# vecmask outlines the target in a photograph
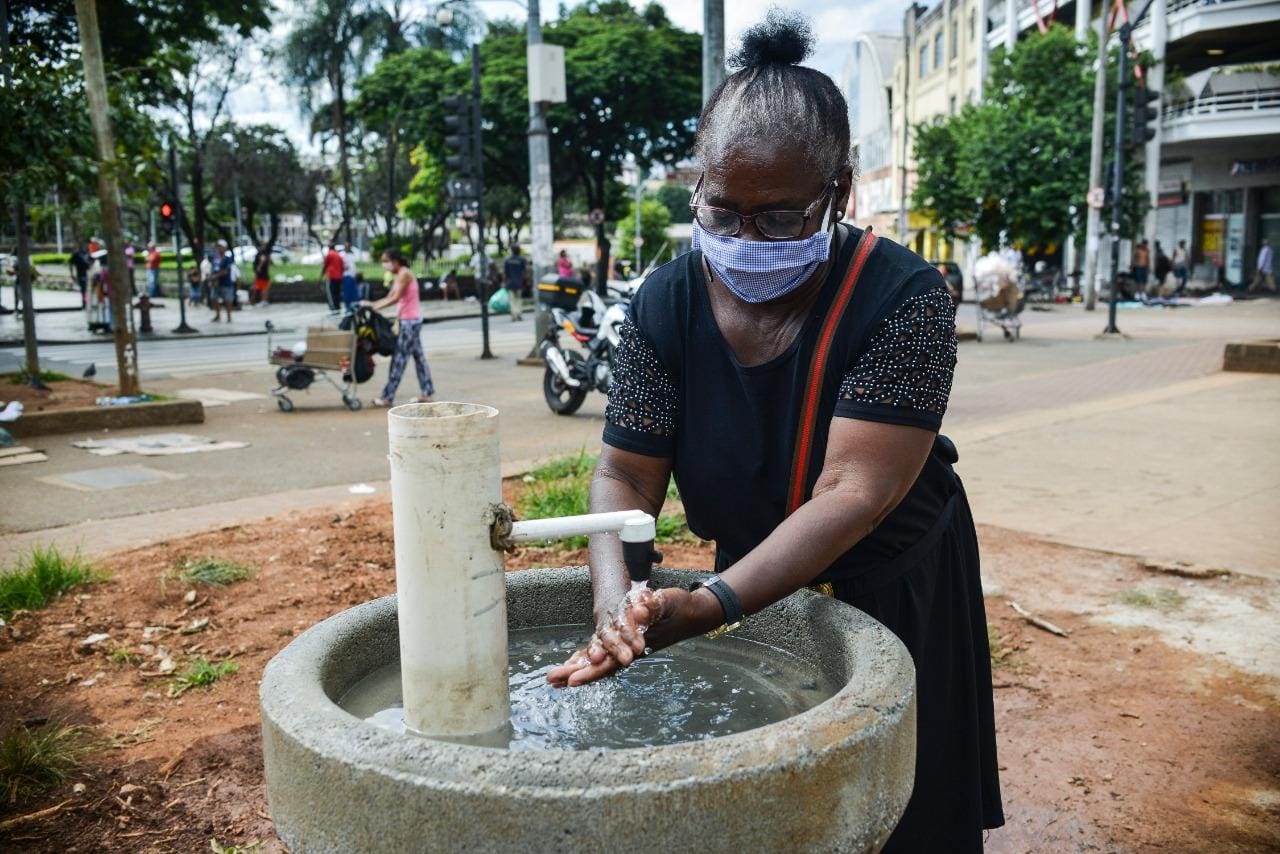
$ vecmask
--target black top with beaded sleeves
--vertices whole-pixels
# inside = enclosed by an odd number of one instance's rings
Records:
[[[702,272],[701,253],[692,251],[653,272],[634,298],[615,358],[614,381],[606,411],[605,444],[641,454],[670,458],[692,532],[717,543],[720,570],[749,553],[784,519],[790,468],[807,372],[823,319],[834,298],[862,232],[844,224],[845,240],[802,331],[786,351],[763,365],[740,365],[716,325]],[[831,417],[848,417],[939,431],[947,405],[956,357],[954,310],[940,274],[916,255],[888,240],[880,240],[869,259],[837,332],[828,362],[808,478],[810,491],[821,471]],[[932,527],[956,486],[948,464],[934,453],[906,497],[876,530],[833,564],[818,580],[848,578],[903,553]]]

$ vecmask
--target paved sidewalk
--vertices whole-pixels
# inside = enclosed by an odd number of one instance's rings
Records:
[[[946,430],[960,445],[960,466],[978,520],[1081,546],[1190,561],[1280,578],[1280,527],[1273,522],[1280,502],[1280,444],[1274,437],[1280,409],[1280,376],[1220,373],[1222,341],[1275,336],[1280,326],[1280,301],[1263,301],[1220,307],[1127,313],[1120,324],[1131,340],[1096,340],[1105,313],[1070,307],[1029,315],[1022,342],[963,342]],[[164,458],[97,458],[68,446],[78,436],[50,437],[37,443],[49,452],[49,462],[0,469],[0,495],[22,495],[22,502],[7,502],[0,527],[0,563],[16,546],[44,540],[71,545],[132,542],[121,530],[154,539],[156,512],[173,511],[167,520],[192,519],[197,527],[263,518],[264,507],[316,506],[317,495],[347,501],[349,484],[378,483],[387,477],[385,414],[372,409],[352,414],[338,408],[331,389],[300,396],[298,411],[286,417],[264,398],[208,409],[206,423],[188,432],[252,443],[244,450]],[[512,338],[495,348],[500,359],[482,363],[470,349],[431,354],[440,398],[491,403],[500,409],[504,471],[511,473],[535,460],[599,446],[604,398],[593,393],[577,416],[555,417],[542,401],[540,370],[515,366],[528,347]],[[49,481],[73,472],[135,463],[175,476],[144,486],[85,493]],[[264,390],[263,370],[252,372],[159,380],[148,387],[169,394],[189,385],[250,392]]]
[[[151,311],[153,333],[138,333],[138,341],[181,340],[265,334],[265,322],[269,320],[279,328],[297,328],[324,323],[336,323],[340,318],[329,311],[324,303],[274,303],[264,307],[251,307],[244,303],[231,322],[212,322],[213,313],[202,305],[186,307],[187,324],[198,331],[193,334],[177,334],[172,331],[180,322],[181,310],[176,298],[162,297],[153,301]],[[37,308],[36,329],[38,344],[45,346],[111,341],[111,335],[88,332],[86,314],[75,309],[80,303],[79,292],[42,290],[33,291],[33,300]],[[424,322],[431,323],[447,320],[480,317],[481,310],[477,301],[423,301],[422,306]],[[21,345],[24,339],[21,314],[0,315],[0,347]],[[135,329],[142,321],[136,308],[134,314]]]

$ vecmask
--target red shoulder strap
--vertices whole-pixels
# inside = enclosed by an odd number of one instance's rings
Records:
[[[787,516],[796,511],[806,499],[807,477],[820,398],[830,350],[837,328],[850,301],[860,275],[877,240],[869,225],[864,232],[844,280],[826,315],[810,364],[794,451],[787,505]]]

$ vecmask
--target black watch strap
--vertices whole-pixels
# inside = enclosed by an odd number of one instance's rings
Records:
[[[717,575],[713,575],[704,582],[696,582],[689,586],[690,592],[703,587],[710,591],[718,600],[722,608],[724,616],[724,625],[735,626],[741,622],[744,615],[736,593]]]

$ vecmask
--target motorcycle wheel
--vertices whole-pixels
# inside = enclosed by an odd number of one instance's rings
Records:
[[[587,388],[567,386],[549,365],[544,371],[544,397],[550,409],[558,415],[571,415],[580,408],[587,394]],[[563,353],[572,373],[580,375],[584,359],[577,351],[567,350]]]

